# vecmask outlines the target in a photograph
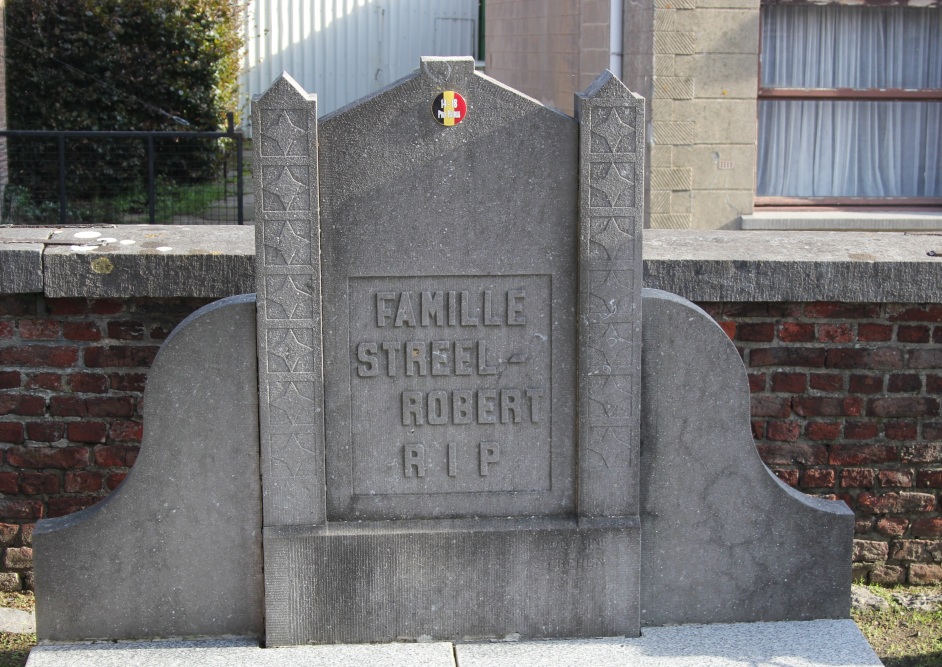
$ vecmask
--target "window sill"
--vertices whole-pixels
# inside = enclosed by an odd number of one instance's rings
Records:
[[[742,230],[803,231],[865,231],[869,232],[888,231],[896,232],[911,231],[942,231],[942,211],[933,212],[921,211],[875,211],[871,212],[859,211],[764,211],[758,210],[752,214],[740,216]]]

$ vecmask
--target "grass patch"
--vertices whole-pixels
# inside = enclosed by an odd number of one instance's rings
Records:
[[[4,633],[0,632],[0,667],[23,667],[26,663],[30,650],[37,644],[37,639],[35,634],[22,634]]]
[[[0,607],[11,608],[31,612],[35,612],[35,597],[33,591],[24,591],[20,592],[0,592]]]
[[[942,586],[913,586],[888,589],[877,586],[869,586],[870,591],[889,601],[890,608],[884,611],[864,610],[852,610],[853,618],[886,667],[942,667],[942,610],[926,611],[907,609],[893,599],[893,593],[942,595]]]
[[[37,643],[37,638],[35,634],[26,634],[4,633],[0,632],[0,667],[23,667],[26,663],[29,652]],[[0,607],[12,608],[24,611],[35,612],[35,598],[32,591],[24,591],[22,592],[0,592]]]

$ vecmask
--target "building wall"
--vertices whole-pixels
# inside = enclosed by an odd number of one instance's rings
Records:
[[[646,194],[646,227],[680,229],[738,228],[740,215],[752,213],[756,155],[756,97],[758,80],[759,0],[623,0],[623,79],[628,87],[647,98],[649,179]],[[554,2],[545,0],[487,0],[486,73],[568,113],[573,113],[572,97],[609,65],[609,1],[593,0]]]
[[[574,108],[574,94],[585,89],[609,64],[609,34],[610,8],[608,0],[487,0],[485,19],[485,72],[490,76],[533,97],[546,104],[570,114]]]
[[[740,215],[752,213],[755,179],[759,30],[759,0],[655,0],[654,6],[650,95],[651,100],[649,227],[671,229],[709,229],[738,228]]]
[[[700,303],[721,325],[742,353],[749,375],[754,433],[761,458],[786,482],[810,494],[843,500],[856,512],[855,575],[877,583],[928,583],[942,581],[942,411],[942,304],[913,304],[811,302]],[[162,339],[188,314],[210,300],[193,298],[57,299],[35,294],[0,295],[0,590],[32,586],[31,528],[38,518],[66,515],[100,501],[120,483],[133,464],[141,441],[145,378]]]
[[[323,115],[355,101],[409,74],[418,67],[421,56],[477,56],[479,0],[359,0],[355,2],[341,2],[337,0],[248,0],[245,4],[245,51],[242,76],[242,92],[246,106],[253,96],[264,93],[282,72],[287,71],[306,91],[318,94],[318,113]]]

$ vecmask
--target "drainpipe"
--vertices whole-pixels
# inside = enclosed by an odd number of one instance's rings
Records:
[[[623,34],[623,0],[610,0],[610,42],[609,46],[610,54],[610,59],[608,68],[614,75],[620,79],[622,78]]]

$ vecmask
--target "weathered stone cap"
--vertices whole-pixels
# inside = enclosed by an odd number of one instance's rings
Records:
[[[220,297],[254,291],[254,226],[222,226],[104,225],[97,227],[54,227],[42,229],[12,226],[0,229],[0,294],[41,292],[50,297],[120,297],[131,296],[154,297]]]
[[[0,227],[0,293],[24,293],[41,292],[43,288],[43,253],[46,241],[53,232],[51,228]]]
[[[939,302],[942,298],[942,234],[914,232],[902,233],[725,231],[688,231],[644,230],[644,286],[676,293],[694,302],[715,301],[808,301],[879,302]]]
[[[922,232],[901,233],[644,230],[644,285],[673,292],[693,301],[757,301],[942,302],[942,234]],[[51,297],[222,297],[254,290],[254,228],[250,226],[191,226],[105,225],[98,227],[46,228],[0,227],[0,294],[41,293]]]

